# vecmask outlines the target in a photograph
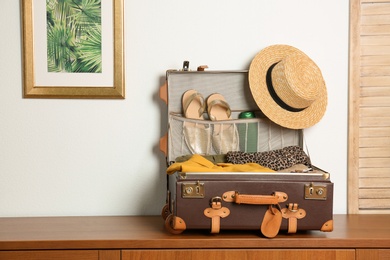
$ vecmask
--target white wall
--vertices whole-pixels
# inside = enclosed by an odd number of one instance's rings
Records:
[[[159,152],[158,143],[166,125],[164,105],[158,98],[158,90],[167,69],[180,68],[183,60],[189,60],[192,68],[206,64],[212,69],[247,69],[254,55],[266,46],[279,43],[293,45],[308,54],[322,70],[328,88],[329,102],[327,111],[321,122],[305,131],[305,137],[313,163],[330,172],[335,185],[334,204],[334,213],[347,213],[347,102],[348,80],[348,25],[349,13],[347,0],[245,0],[241,1],[209,0],[186,1],[178,0],[157,1],[153,0],[125,0],[126,100],[74,100],[22,99],[22,92],[20,3],[14,0],[0,0],[0,19],[1,36],[0,47],[0,216],[123,215],[159,214],[165,201],[165,165],[163,155]]]

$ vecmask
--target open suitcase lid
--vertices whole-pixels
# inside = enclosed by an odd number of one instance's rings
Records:
[[[186,71],[168,70],[166,74],[166,84],[160,88],[160,97],[167,102],[168,120],[168,134],[160,140],[160,149],[165,153],[168,164],[176,161],[176,158],[192,154],[186,141],[185,130],[184,125],[189,122],[208,129],[212,129],[219,125],[231,125],[239,131],[244,128],[247,129],[248,124],[255,125],[258,133],[256,140],[257,144],[257,152],[274,150],[289,146],[303,146],[303,130],[298,130],[285,128],[274,123],[262,115],[257,106],[250,92],[248,78],[248,70],[230,71]],[[195,89],[206,98],[213,93],[219,93],[223,95],[229,104],[232,111],[232,120],[221,121],[201,120],[188,119],[182,116],[182,97],[184,92],[190,89]],[[256,113],[256,118],[246,119],[238,119],[239,112],[252,111]],[[219,153],[211,148],[205,155],[215,155]],[[246,146],[240,145],[239,151],[245,150]]]
[[[168,113],[182,113],[182,96],[184,92],[190,89],[195,89],[206,98],[213,93],[220,93],[226,98],[232,110],[241,111],[259,110],[253,98],[249,88],[248,75],[248,70],[226,71],[185,71],[169,70],[166,72],[167,94],[167,99]]]

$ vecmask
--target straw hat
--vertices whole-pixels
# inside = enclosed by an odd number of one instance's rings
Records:
[[[251,63],[249,71],[249,84],[253,97],[261,111],[272,121],[284,127],[294,129],[300,129],[307,128],[317,123],[323,116],[325,112],[327,104],[327,93],[326,86],[319,68],[306,54],[296,48],[286,45],[272,45],[260,51],[254,58]]]

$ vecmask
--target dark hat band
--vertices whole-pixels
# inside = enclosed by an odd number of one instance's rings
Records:
[[[275,63],[267,70],[266,78],[266,82],[268,90],[270,94],[270,95],[277,104],[284,109],[285,109],[291,112],[299,112],[305,109],[306,108],[295,108],[290,106],[283,101],[277,94],[272,83],[272,71],[273,69],[279,62]]]

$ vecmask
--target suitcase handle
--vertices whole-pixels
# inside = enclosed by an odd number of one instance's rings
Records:
[[[262,221],[260,229],[263,235],[269,238],[273,238],[278,234],[282,221],[282,215],[279,203],[287,201],[288,197],[287,193],[281,192],[275,192],[271,195],[261,195],[241,194],[237,191],[229,191],[222,194],[222,199],[226,202],[233,202],[239,204],[265,205],[268,205],[268,209],[266,211]]]
[[[275,192],[271,195],[259,195],[241,194],[237,191],[229,191],[224,193],[222,197],[225,202],[233,202],[237,204],[243,204],[264,205],[276,205],[280,203],[281,202],[283,202],[287,201],[288,197],[287,193],[281,192]]]

